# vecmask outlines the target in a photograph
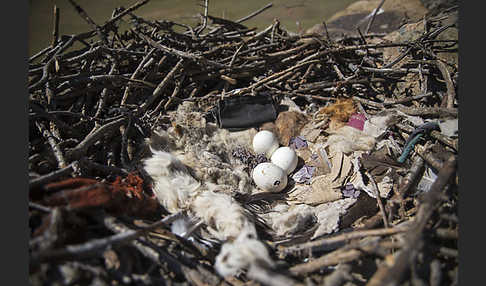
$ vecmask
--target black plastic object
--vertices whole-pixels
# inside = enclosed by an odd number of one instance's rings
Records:
[[[219,127],[231,130],[241,130],[253,127],[256,127],[266,122],[275,121],[277,117],[277,111],[275,103],[273,99],[270,95],[259,95],[255,96],[235,96],[223,99],[218,102],[218,106],[211,111]]]

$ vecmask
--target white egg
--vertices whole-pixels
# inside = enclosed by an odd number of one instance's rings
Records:
[[[268,159],[269,158],[270,158],[273,153],[279,146],[278,138],[271,132],[266,130],[262,130],[255,135],[253,139],[253,144],[252,142],[254,153],[259,154],[264,153]]]
[[[285,171],[287,175],[291,173],[296,167],[298,162],[298,158],[296,153],[292,148],[288,147],[280,147],[272,154],[271,158],[271,162],[279,167]]]
[[[274,164],[269,162],[264,162],[266,163],[261,163],[257,165],[254,169],[252,173],[252,177],[256,185],[261,189],[267,191],[274,192],[278,192],[282,190],[286,187],[288,181],[287,174],[281,168]]]

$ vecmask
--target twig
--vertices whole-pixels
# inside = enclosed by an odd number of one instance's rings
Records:
[[[369,22],[368,23],[367,28],[366,26],[365,34],[368,34],[373,23],[378,11],[382,6],[384,4],[385,0],[382,0],[379,4],[377,8],[373,11],[373,14]]]
[[[59,22],[60,18],[59,9],[56,4],[55,6],[54,4],[54,14],[53,33],[53,37],[52,41],[51,46],[54,47],[56,46],[58,42],[59,32]]]
[[[411,108],[403,106],[397,106],[396,108],[401,111],[408,115],[419,116],[440,117],[456,117],[458,116],[458,112],[457,108],[452,108],[430,107],[423,107]]]
[[[428,97],[434,94],[432,92],[428,92],[428,93],[416,95],[414,96],[398,99],[391,101],[387,101],[383,102],[384,107],[385,106],[388,106],[393,105],[406,103],[411,101],[420,99]]]
[[[120,175],[125,176],[129,174],[129,171],[125,170],[125,169],[112,166],[103,165],[95,162],[93,162],[86,158],[82,158],[78,161],[82,167],[88,171],[93,169],[99,172],[101,172],[107,175],[111,175],[116,174]]]
[[[452,157],[439,172],[437,178],[432,185],[430,189],[425,195],[423,200],[420,205],[418,212],[416,216],[415,225],[405,234],[405,244],[401,251],[396,256],[393,264],[389,266],[387,263],[382,263],[378,269],[368,282],[366,286],[385,285],[397,285],[400,281],[404,273],[413,262],[411,260],[412,256],[419,250],[422,244],[420,242],[422,238],[423,232],[426,228],[427,222],[435,210],[439,201],[442,192],[455,172],[456,168],[456,161],[455,157]]]
[[[39,210],[47,213],[51,213],[52,211],[52,209],[48,207],[41,205],[37,203],[31,202],[29,200],[28,206],[29,204],[29,208],[31,208]]]
[[[40,186],[56,180],[61,177],[69,175],[74,171],[75,173],[78,169],[78,164],[79,164],[77,161],[73,162],[64,168],[57,170],[54,171],[50,173],[36,178],[29,181],[29,189],[34,189]]]
[[[282,274],[273,271],[262,266],[260,266],[256,263],[252,263],[249,268],[247,272],[247,276],[252,279],[256,280],[265,285],[273,286],[288,285],[299,285],[303,286],[303,284],[299,283],[293,279]]]
[[[58,162],[58,167],[61,169],[65,167],[66,167],[66,161],[64,157],[63,153],[58,144],[56,143],[54,138],[52,134],[42,123],[37,122],[35,123],[39,131],[42,135],[48,142],[51,147],[56,159]]]
[[[152,56],[156,49],[154,48],[149,51],[149,52],[140,62],[138,66],[131,76],[130,79],[132,80],[136,79],[142,70],[147,67],[145,65],[147,62]],[[129,83],[125,89],[120,105],[123,106],[125,105],[126,101],[131,90],[131,86]]]
[[[102,91],[100,97],[100,99],[98,105],[97,110],[94,116],[95,118],[99,118],[106,104],[107,98],[108,89],[106,86]],[[111,67],[108,75],[113,75],[115,72],[117,68],[117,62],[113,63]]]
[[[62,261],[74,259],[78,259],[81,257],[90,257],[99,253],[108,247],[111,247],[120,244],[129,242],[141,236],[154,229],[168,224],[180,215],[179,212],[166,217],[139,230],[131,230],[104,238],[91,240],[81,244],[69,245],[62,249],[58,249],[44,252],[33,253],[29,262],[31,268],[36,266],[41,263],[48,262]]]
[[[123,11],[119,13],[114,17],[101,26],[102,29],[104,29],[111,25],[113,23],[117,21],[127,14],[132,12],[142,6],[148,3],[151,0],[142,0],[137,2],[128,8]]]
[[[84,155],[87,151],[89,147],[99,140],[104,136],[108,136],[108,135],[116,130],[126,121],[126,117],[121,118],[116,120],[112,122],[106,124],[96,129],[93,129],[88,136],[74,148],[68,151],[67,156],[70,160],[74,160],[78,159]]]
[[[302,275],[316,271],[327,266],[336,265],[340,263],[346,263],[355,260],[369,252],[374,252],[382,247],[378,239],[373,238],[369,240],[364,240],[352,245],[336,250],[313,260],[293,266],[289,269],[291,273],[298,275]],[[392,244],[387,247],[394,247],[399,246],[396,244]],[[385,246],[387,242],[383,242],[383,246]]]
[[[144,112],[163,92],[176,73],[177,72],[183,67],[184,59],[180,59],[177,63],[166,76],[159,84],[153,92],[153,93],[140,107],[136,112],[136,114],[140,114]]]
[[[446,82],[447,90],[447,108],[449,108],[450,109],[454,107],[455,91],[449,72],[446,67],[444,63],[438,60],[437,59],[436,64],[442,74],[443,77]]]
[[[376,200],[379,207],[381,214],[382,212],[382,217],[385,228],[389,228],[389,225],[386,214],[385,209],[381,200],[381,198],[378,187],[373,177],[370,174],[369,178],[370,182],[372,185],[373,190],[376,197]]]
[[[63,51],[72,45],[75,39],[74,35],[70,37],[68,41],[67,41],[56,49],[54,54],[47,62],[44,66],[43,69],[43,74],[40,80],[37,82],[29,86],[28,89],[29,93],[30,93],[39,88],[44,84],[47,82],[49,75],[50,70],[52,66],[55,62],[55,57],[61,53]]]
[[[189,59],[200,63],[204,65],[209,64],[217,68],[225,68],[225,66],[214,61],[205,59],[204,57],[197,55],[185,52],[172,48],[168,47],[157,42],[142,34],[138,34],[141,38],[145,39],[150,45],[167,53],[172,54],[178,57]]]
[[[106,36],[102,30],[101,27],[96,24],[93,20],[86,12],[86,11],[73,0],[68,0],[73,7],[74,7],[76,11],[96,32],[97,33],[104,44],[108,45],[108,41]]]
[[[241,23],[249,19],[250,19],[266,10],[267,9],[273,6],[273,5],[274,4],[270,3],[265,6],[254,12],[246,16],[235,21],[237,23]]]
[[[255,83],[248,87],[241,89],[237,92],[234,94],[237,95],[243,94],[252,90],[258,87],[259,86],[264,84],[281,76],[286,74],[286,73],[294,71],[310,64],[319,62],[318,60],[314,60],[312,61],[304,62],[291,67],[267,77]]]
[[[407,231],[408,229],[407,227],[397,226],[398,227],[386,228],[382,229],[362,230],[356,230],[351,232],[345,233],[340,234],[310,242],[303,243],[303,244],[286,247],[280,246],[280,252],[288,253],[301,251],[307,249],[316,249],[314,250],[324,249],[328,250],[333,249],[333,245],[353,239],[365,237],[378,236],[390,235]]]
[[[197,36],[207,27],[208,11],[209,3],[208,5],[209,0],[204,0],[204,9],[203,22],[201,27],[195,30],[195,35]]]

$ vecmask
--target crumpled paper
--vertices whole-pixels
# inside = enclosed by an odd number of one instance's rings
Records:
[[[292,177],[293,180],[297,183],[309,184],[313,175],[313,174],[316,169],[316,167],[305,165],[301,168],[301,169],[296,172]]]

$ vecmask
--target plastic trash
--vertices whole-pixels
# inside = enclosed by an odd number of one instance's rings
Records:
[[[259,95],[257,96],[236,96],[222,99],[218,102],[218,106],[211,110],[211,112],[220,128],[225,128],[231,130],[239,130],[258,126],[266,122],[274,121],[277,117],[277,112],[275,104],[271,96],[263,95]]]

